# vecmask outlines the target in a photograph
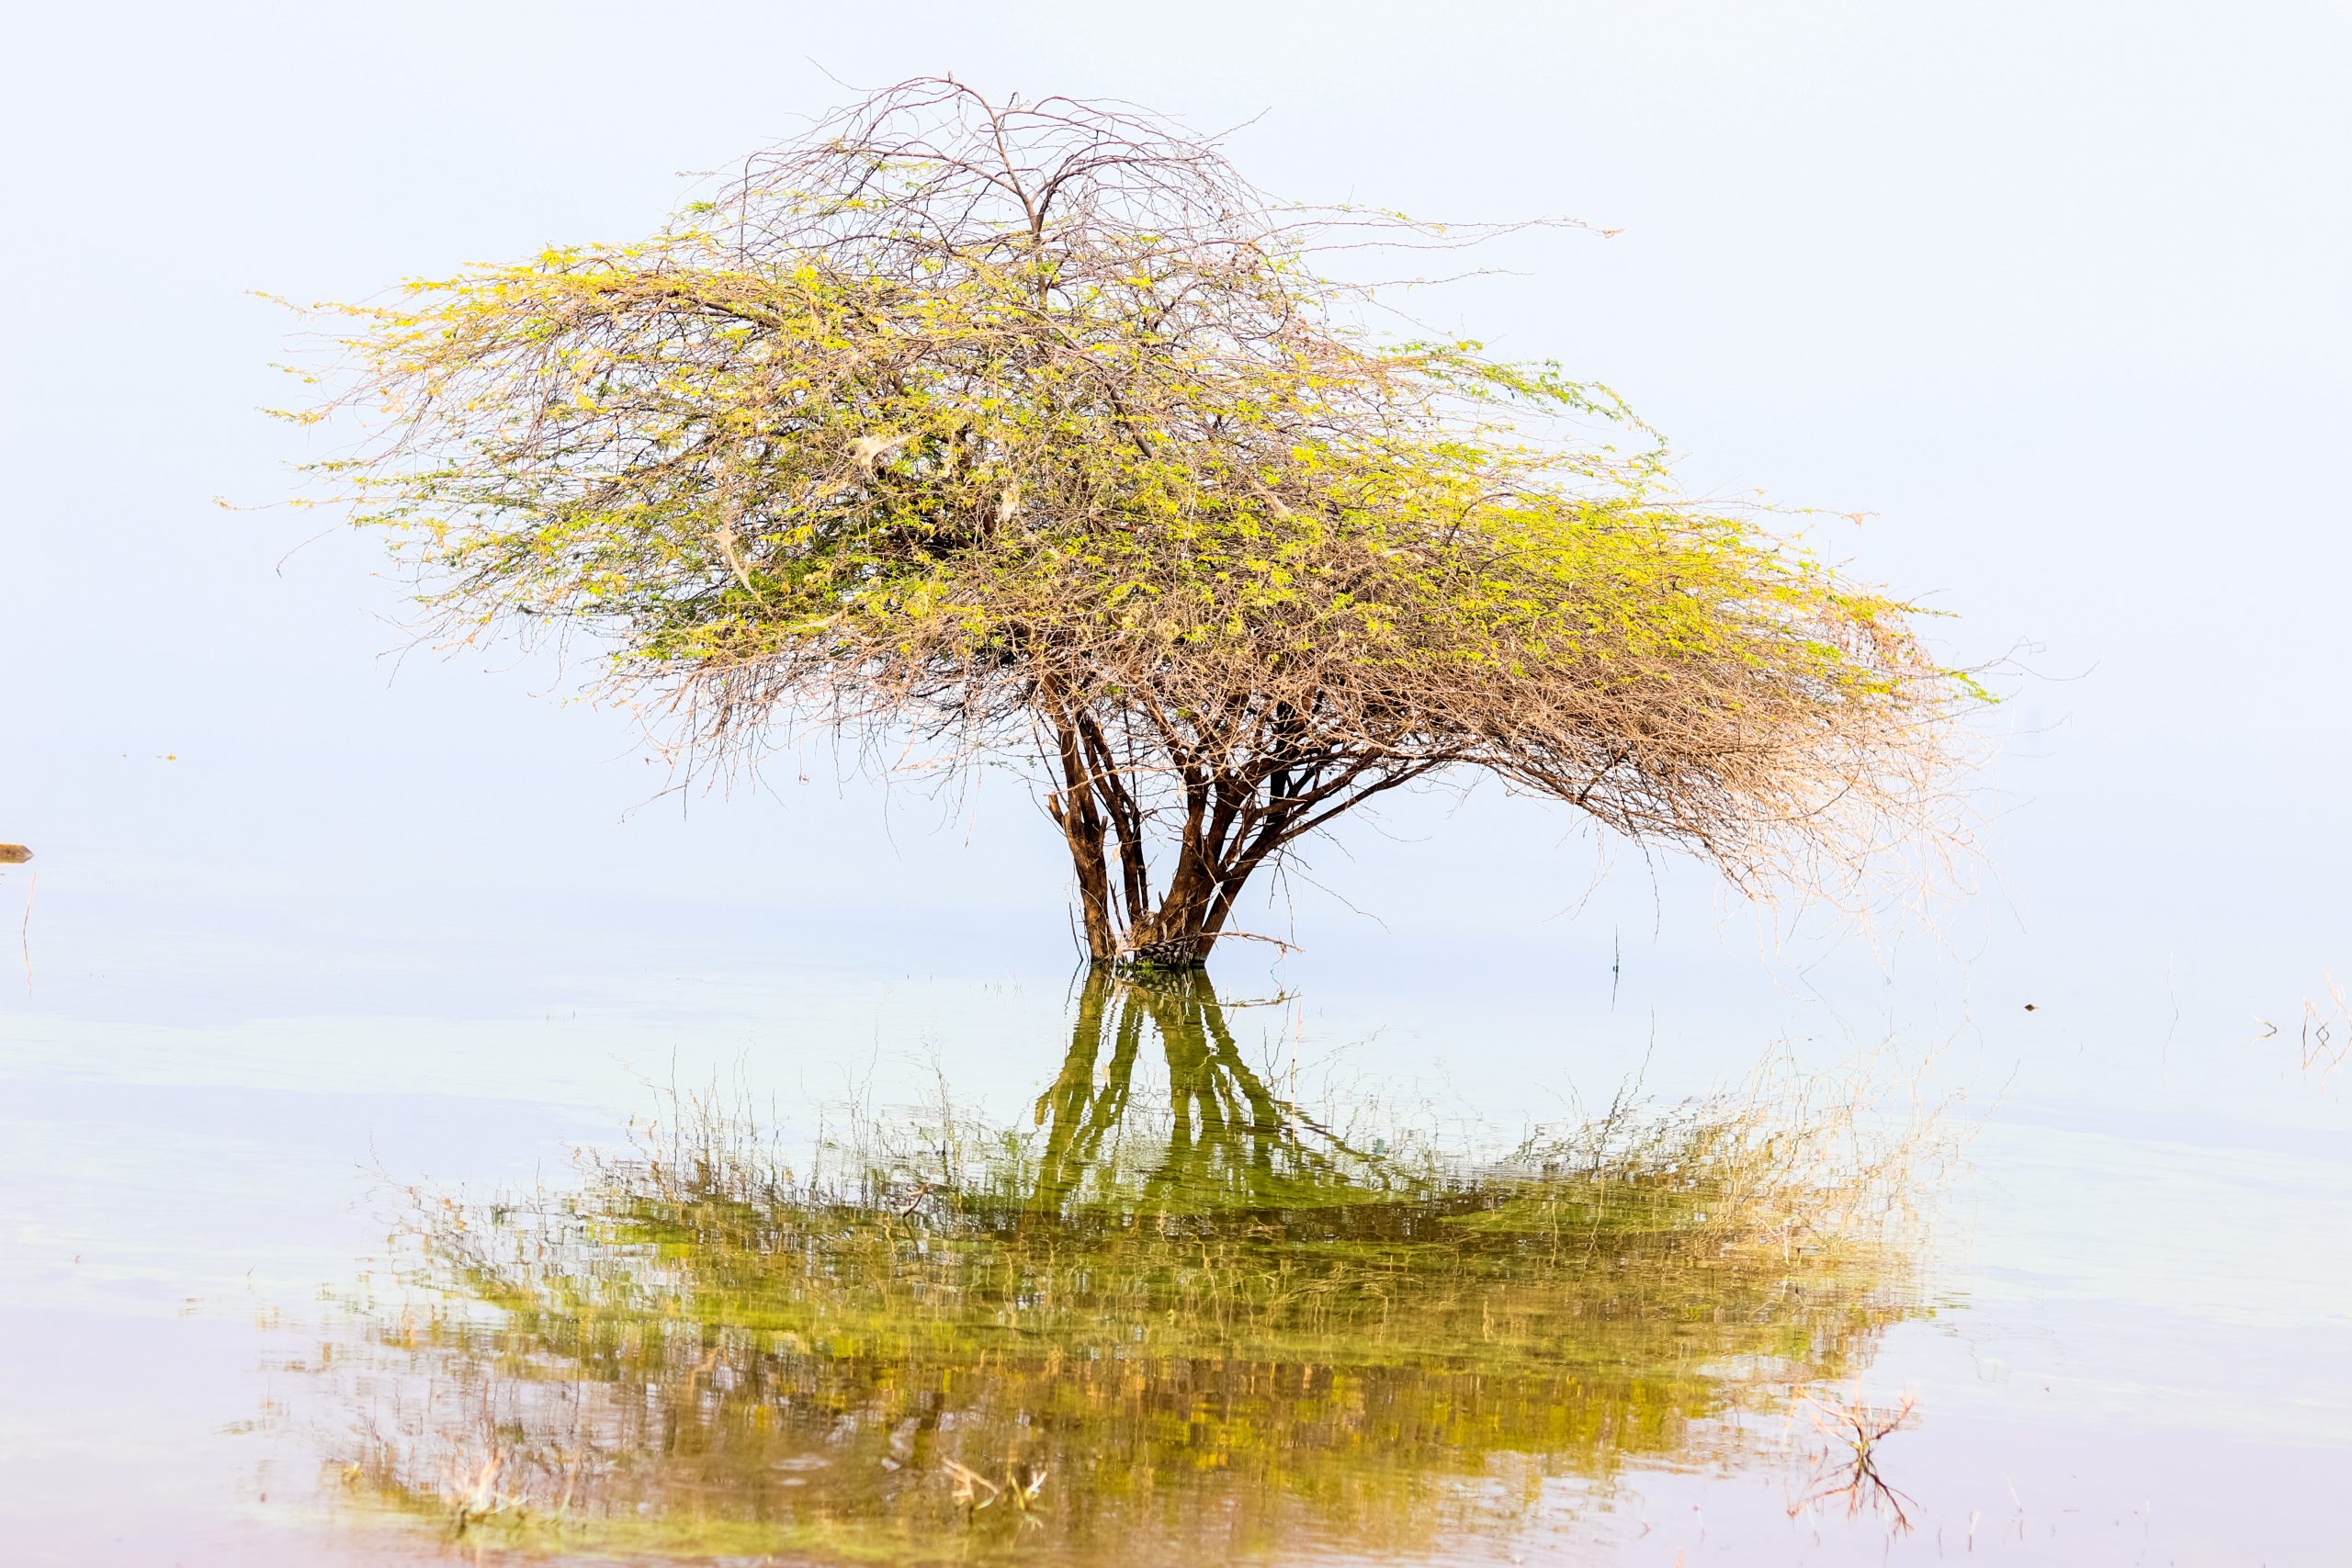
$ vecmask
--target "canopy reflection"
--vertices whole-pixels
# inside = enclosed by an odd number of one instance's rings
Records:
[[[1884,1220],[1902,1197],[1903,1151],[1858,1143],[1850,1106],[1752,1095],[1603,1118],[1472,1164],[1416,1137],[1349,1134],[1276,1091],[1247,1061],[1204,977],[1089,981],[1061,1070],[1020,1129],[956,1116],[864,1117],[827,1164],[801,1172],[751,1116],[707,1103],[679,1103],[639,1148],[585,1160],[576,1189],[494,1204],[419,1192],[413,1216],[419,1295],[327,1347],[321,1363],[358,1436],[336,1453],[349,1495],[431,1520],[470,1541],[600,1553],[948,1557],[1001,1547],[1069,1562],[1436,1545],[1462,1532],[1502,1531],[1603,1488],[1627,1463],[1731,1461],[1747,1442],[1740,1418],[1860,1366],[1907,1304],[1908,1254]]]

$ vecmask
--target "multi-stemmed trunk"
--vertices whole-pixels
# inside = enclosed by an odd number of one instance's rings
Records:
[[[1071,852],[1085,944],[1094,963],[1176,970],[1200,968],[1227,925],[1238,894],[1266,859],[1264,852],[1227,863],[1191,833],[1176,845],[1175,863],[1156,896],[1141,843],[1110,829],[1097,803],[1089,796],[1057,792],[1048,803]]]
[[[1426,756],[1403,762],[1378,753],[1312,748],[1303,743],[1304,726],[1288,716],[1256,724],[1249,744],[1218,749],[1225,761],[1214,764],[1173,747],[1146,761],[1117,743],[1105,724],[1080,706],[1055,710],[1057,784],[1045,802],[1071,854],[1085,947],[1094,964],[1180,971],[1201,967],[1227,929],[1242,889],[1296,840],[1371,796],[1433,772],[1442,760]],[[1155,800],[1143,798],[1141,779],[1156,775],[1175,783]],[[1164,876],[1154,877],[1152,834],[1159,833]]]

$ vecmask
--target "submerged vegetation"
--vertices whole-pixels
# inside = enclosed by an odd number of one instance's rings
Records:
[[[1022,1127],[984,1126],[945,1106],[909,1121],[865,1116],[847,1138],[795,1155],[742,1111],[687,1100],[624,1155],[587,1157],[576,1190],[483,1203],[419,1192],[412,1215],[416,1273],[401,1303],[368,1307],[322,1359],[354,1432],[338,1455],[348,1489],[477,1541],[584,1553],[959,1557],[997,1545],[1130,1562],[1306,1543],[1408,1548],[1472,1520],[1523,1520],[1560,1487],[1601,1488],[1626,1463],[1729,1457],[1746,1441],[1739,1419],[1858,1368],[1886,1325],[1910,1311],[1906,1256],[1886,1222],[1904,1201],[1907,1148],[1862,1136],[1850,1102],[1766,1092],[1609,1115],[1476,1162],[1450,1157],[1402,1127],[1339,1126],[1283,1097],[1246,1062],[1204,982],[1091,982],[1062,1069]]]
[[[894,767],[1008,762],[1035,780],[1071,855],[1087,950],[1095,960],[1173,968],[1199,964],[1229,927],[1240,890],[1348,812],[1400,785],[1482,773],[1577,809],[1619,836],[1699,853],[1748,890],[1839,886],[1894,845],[1940,836],[1950,717],[1974,688],[1922,651],[1905,602],[1850,581],[1748,517],[1677,499],[1649,434],[1607,389],[1489,356],[1475,343],[1400,340],[1366,330],[1378,294],[1332,275],[1337,253],[1456,246],[1483,231],[1272,203],[1204,141],[1131,109],[1058,99],[994,104],[950,79],[898,86],[744,164],[741,176],[642,243],[569,246],[410,286],[389,304],[346,308],[337,389],[298,419],[371,418],[371,439],[323,468],[361,521],[397,531],[448,635],[588,629],[609,649],[608,689],[665,721],[684,760],[756,754],[779,728],[831,727]]]

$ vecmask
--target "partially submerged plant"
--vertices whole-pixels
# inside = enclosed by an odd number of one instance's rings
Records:
[[[744,164],[741,176],[647,242],[566,247],[407,287],[391,304],[348,308],[339,390],[301,420],[353,411],[374,422],[368,446],[322,468],[365,523],[398,530],[447,633],[590,629],[610,651],[605,688],[668,720],[683,760],[752,755],[797,727],[829,726],[894,766],[1002,761],[1030,773],[1072,856],[1087,950],[1094,959],[1184,968],[1208,956],[1246,885],[1348,811],[1416,781],[1482,774],[1571,807],[1627,840],[1694,852],[1750,892],[1836,886],[1894,846],[1944,836],[1950,720],[1974,688],[1920,649],[1907,604],[1851,581],[1747,517],[1676,500],[1647,434],[1608,389],[1453,342],[1396,341],[1362,330],[1366,291],[1321,265],[1335,249],[1454,243],[1477,236],[1379,214],[1278,207],[1205,141],[1133,109],[1063,99],[995,104],[951,79],[894,87]]]
[[[1788,1506],[1792,1518],[1807,1510],[1842,1503],[1848,1518],[1857,1517],[1866,1510],[1888,1516],[1895,1534],[1907,1533],[1912,1528],[1906,1506],[1913,1500],[1884,1479],[1877,1467],[1878,1446],[1887,1438],[1915,1425],[1917,1397],[1905,1393],[1891,1410],[1846,1401],[1815,1392],[1804,1400],[1816,1429],[1830,1438],[1835,1445],[1823,1457],[1811,1491]]]

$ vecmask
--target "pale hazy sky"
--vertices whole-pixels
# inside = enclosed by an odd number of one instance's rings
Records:
[[[622,815],[654,786],[622,720],[535,696],[544,673],[413,657],[392,679],[396,588],[373,577],[372,541],[337,534],[282,560],[320,519],[215,506],[283,494],[294,435],[261,416],[291,323],[244,290],[326,299],[552,242],[647,232],[687,182],[869,85],[950,71],[989,91],[1119,96],[1232,136],[1233,155],[1278,194],[1373,201],[1444,219],[1571,213],[1622,233],[1518,244],[1516,270],[1430,300],[1434,319],[1611,383],[1675,441],[1690,484],[1873,513],[1867,526],[1815,525],[1825,548],[1954,613],[1939,635],[1965,661],[2040,643],[2018,677],[1994,853],[2007,891],[1957,921],[1980,987],[2019,990],[2101,972],[2117,987],[2160,985],[2167,964],[2210,988],[2294,997],[2352,960],[2347,894],[2344,441],[2352,365],[2352,8],[2321,5],[1998,4],[900,6],[308,4],[23,7],[8,25],[0,397],[0,837],[34,842],[59,899],[132,891],[168,925],[371,948],[424,922],[469,922],[489,951],[627,908],[843,950],[887,945],[914,919],[936,941],[1062,957],[1061,866],[1033,808],[998,789],[947,829],[920,799],[781,780],[773,794]],[[1375,969],[1444,941],[1587,969],[1619,925],[1716,942],[1702,881],[1626,870],[1578,919],[1558,919],[1590,863],[1565,818],[1482,797],[1442,823],[1436,807],[1318,863],[1384,930],[1303,892],[1299,931],[1330,964]]]

